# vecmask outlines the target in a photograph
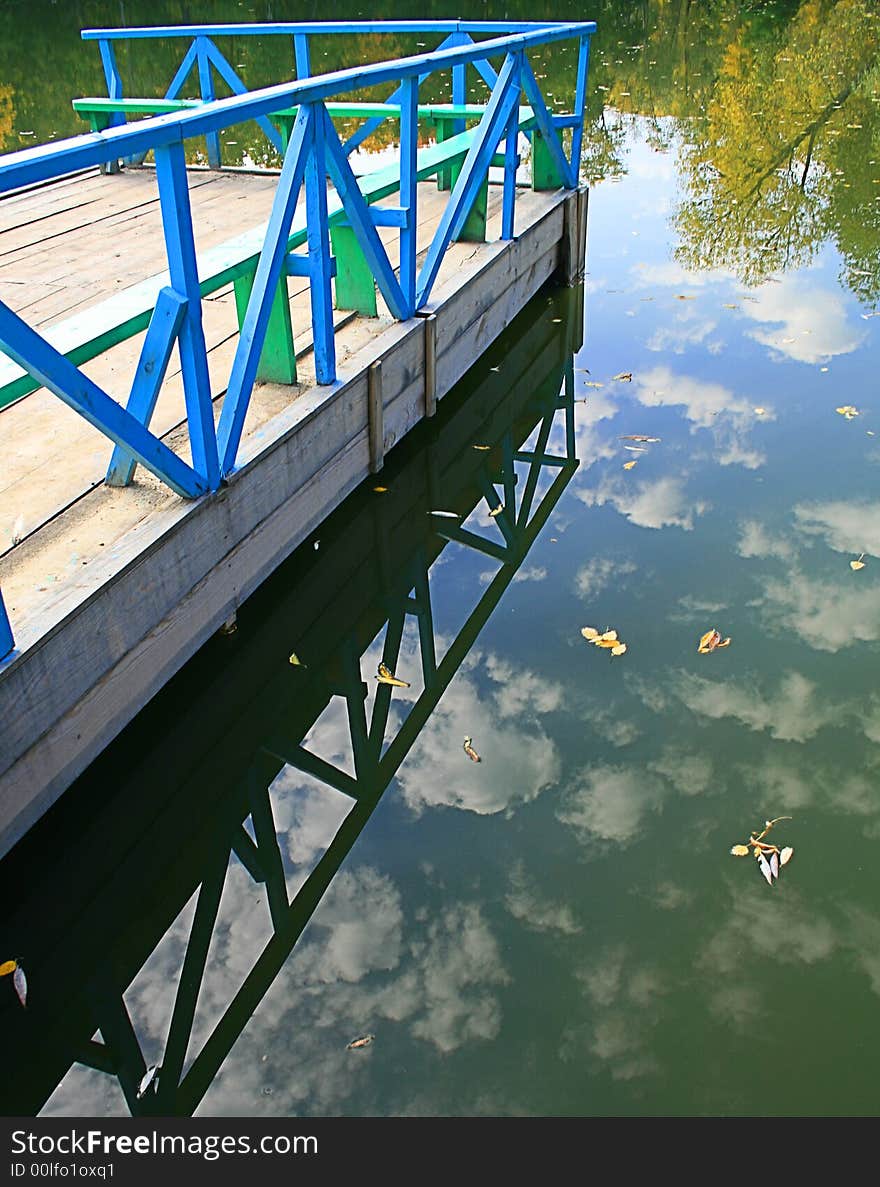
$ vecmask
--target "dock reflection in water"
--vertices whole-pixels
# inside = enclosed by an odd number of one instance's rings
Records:
[[[3,1115],[33,1115],[43,1109],[89,1115],[91,1106],[76,1089],[76,1063],[116,1078],[131,1114],[192,1114],[296,944],[379,802],[576,471],[573,360],[582,330],[582,292],[537,298],[480,365],[483,375],[446,397],[436,417],[389,457],[381,474],[348,499],[242,610],[237,636],[211,642],[0,865],[5,904],[1,953],[19,958],[30,979],[27,1010],[5,994],[0,1007],[7,1074],[2,1089]],[[452,637],[434,629],[430,572],[451,540],[497,564],[497,573],[475,584],[476,607]],[[295,793],[306,788],[329,839],[299,849],[314,860],[310,872],[290,859],[298,844]],[[397,675],[406,632],[415,632],[420,672],[405,663],[408,690],[375,680],[378,659]],[[238,977],[222,1005],[204,987],[220,948]],[[232,877],[250,905],[238,933],[224,922],[220,900]],[[316,724],[330,716],[345,727],[346,743],[318,753]],[[137,1094],[148,1065],[161,1067],[150,1090]],[[155,983],[147,994],[132,991],[145,977]]]

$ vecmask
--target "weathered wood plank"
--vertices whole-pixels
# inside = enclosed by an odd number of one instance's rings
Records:
[[[335,490],[340,500],[365,474],[369,461],[367,426],[308,482],[225,556],[217,567],[106,676],[90,689],[80,703],[53,725],[39,744],[30,748],[0,781],[0,821],[6,823],[10,802],[21,807],[21,796],[33,795],[3,839],[4,848],[58,796],[75,771],[83,767],[127,721],[131,705],[144,702],[222,621],[232,607],[238,605],[292,547],[291,522],[300,524],[295,539],[304,538],[319,525]],[[461,439],[491,437],[499,430],[480,423],[485,415],[478,400],[461,410]],[[559,354],[559,343],[553,343],[523,371],[545,366]],[[262,487],[267,486],[263,459],[254,459],[252,479]],[[452,468],[470,463],[470,453],[459,448],[452,451]],[[111,630],[122,625],[117,615],[127,616],[118,604],[104,626]],[[236,477],[246,507],[249,485],[246,471]],[[276,450],[275,463],[282,474],[289,468],[283,448]],[[319,400],[311,412],[312,419],[321,425]],[[228,530],[233,514],[222,517]],[[357,401],[363,410],[363,386]],[[339,393],[329,398],[335,408]],[[212,500],[215,515],[219,501]],[[509,382],[499,377],[498,386]]]
[[[377,360],[369,365],[367,395],[368,407],[367,414],[368,418],[370,461],[370,473],[378,473],[383,466],[385,450],[384,439],[382,360]]]
[[[5,724],[0,749],[0,822],[15,816],[26,801],[33,820],[148,698],[353,486],[371,472],[366,377],[371,362],[383,359],[383,446],[386,450],[425,414],[425,319],[390,326],[342,363],[340,384],[308,390],[243,443],[242,466],[224,490],[191,506],[170,499],[126,533],[76,587],[43,600],[39,615],[16,623],[21,654],[0,673],[0,709]],[[468,272],[466,249],[459,246],[449,279],[438,288],[436,393],[443,394],[553,270],[562,216],[557,203],[512,243],[486,246]],[[547,199],[532,212],[548,210]],[[491,309],[500,291],[506,296]]]

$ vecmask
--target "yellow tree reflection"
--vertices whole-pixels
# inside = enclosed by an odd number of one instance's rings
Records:
[[[844,257],[849,282],[864,299],[876,299],[880,286],[880,185],[870,183],[880,176],[880,110],[878,51],[880,14],[869,0],[807,1],[795,13],[779,44],[750,43],[747,26],[742,26],[725,50],[706,120],[685,153],[683,172],[687,196],[675,216],[681,240],[676,256],[690,269],[725,268],[734,270],[746,284],[757,284],[776,271],[808,262],[827,238],[835,240]]]

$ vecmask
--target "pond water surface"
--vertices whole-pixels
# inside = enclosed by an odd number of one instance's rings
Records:
[[[880,623],[880,116],[879,19],[871,3],[605,3],[575,15],[596,20],[583,170],[591,185],[585,293],[543,292],[442,408],[439,424],[415,435],[243,609],[235,636],[214,639],[0,867],[9,912],[2,938],[28,969],[40,1037],[20,1080],[6,1088],[9,1113],[109,1115],[128,1111],[117,1077],[78,1064],[98,1017],[103,1039],[131,1051],[118,985],[146,1062],[182,1066],[185,1092],[164,1105],[204,1115],[875,1115],[880,983],[880,698],[876,680]],[[5,149],[19,146],[21,133],[71,134],[70,93],[101,93],[96,51],[75,41],[81,25],[189,20],[183,5],[65,5],[73,33],[52,43],[59,60],[43,95],[32,78],[13,83]],[[767,839],[795,853],[770,886],[753,859],[729,852],[779,816]],[[301,5],[200,5],[199,19],[314,19]],[[304,768],[300,745],[360,783],[358,802]],[[10,22],[22,45],[44,44],[30,3]],[[489,551],[456,534],[430,510],[456,510]],[[532,522],[488,514],[500,502],[519,505],[532,487]],[[625,654],[590,645],[582,628],[616,630]],[[12,990],[0,1006],[8,1043],[22,1041]],[[385,647],[408,688],[374,679]],[[566,107],[564,63],[544,62]],[[700,637],[715,628],[730,645],[699,653]],[[255,881],[251,836],[260,841],[267,882]],[[350,739],[373,723],[374,739],[353,758]],[[284,916],[281,888],[304,906]],[[180,984],[174,1044],[164,1049]],[[545,15],[571,17],[575,6],[560,2]],[[392,627],[408,608],[398,653]],[[559,463],[529,467],[535,451]]]

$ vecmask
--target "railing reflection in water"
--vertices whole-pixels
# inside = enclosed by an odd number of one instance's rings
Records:
[[[165,690],[173,709],[163,731],[139,725],[145,746],[121,787],[101,787],[102,762],[0,866],[7,902],[2,949],[22,961],[31,985],[26,1012],[8,994],[0,1004],[8,1075],[2,1092],[4,1115],[38,1113],[75,1062],[117,1077],[131,1114],[190,1115],[197,1109],[226,1057],[286,961],[333,879],[576,471],[573,360],[582,323],[582,290],[573,291],[562,322],[528,308],[502,339],[503,371],[491,371],[465,398],[447,397],[435,421],[388,461],[381,480],[394,497],[355,494],[320,528],[320,550],[301,549],[293,561],[301,570],[291,583],[288,568],[272,580],[282,591],[194,703]],[[194,1058],[189,1055],[197,1009],[230,862],[237,859],[264,893],[272,933]],[[291,897],[273,807],[273,780],[290,767],[349,797],[353,805],[315,866]],[[136,1017],[123,1000],[134,980],[192,897],[196,896],[155,1089],[137,1097],[146,1065]],[[441,658],[432,612],[429,570],[451,540],[496,562],[498,569]],[[384,630],[381,659],[394,673],[409,620],[416,625],[422,688],[403,717],[391,714],[394,686],[379,683],[368,716],[364,656]],[[352,774],[322,757],[303,741],[336,698],[345,706]],[[460,526],[481,504],[493,510],[500,534]],[[565,450],[548,452],[554,424]],[[198,764],[185,769],[180,753],[199,754]]]

